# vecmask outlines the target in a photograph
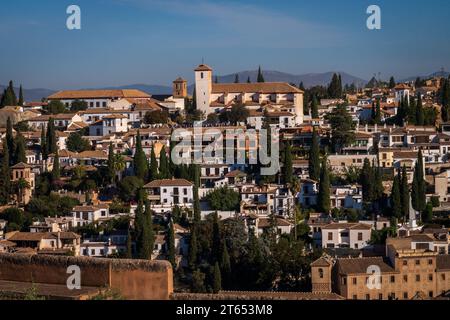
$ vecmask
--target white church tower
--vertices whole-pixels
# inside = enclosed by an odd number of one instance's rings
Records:
[[[197,109],[203,112],[206,116],[210,113],[209,108],[211,100],[212,84],[212,68],[205,64],[200,64],[195,70],[195,83],[196,99]]]

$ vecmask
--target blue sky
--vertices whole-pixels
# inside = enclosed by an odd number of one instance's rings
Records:
[[[218,1],[198,0],[47,0],[34,1],[16,0],[2,3],[2,18],[0,22],[0,42],[2,46],[0,58],[0,84],[4,84],[11,79],[27,88],[39,88],[62,89],[110,86],[138,83],[169,85],[178,75],[192,81],[194,68],[203,59],[220,75],[257,68],[269,69],[299,74],[332,71],[344,71],[366,79],[379,72],[384,79],[393,74],[397,79],[437,71],[442,67],[450,71],[450,2],[445,0],[412,1],[404,0],[344,0],[249,1],[227,0]],[[82,30],[69,31],[66,27],[66,8],[73,3],[79,5],[82,12]],[[369,31],[366,27],[366,9],[371,4],[380,5],[382,14],[382,30]]]

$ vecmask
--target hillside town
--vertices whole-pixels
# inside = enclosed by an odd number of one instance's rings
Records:
[[[12,80],[0,97],[0,253],[35,256],[44,255],[115,259],[166,260],[172,265],[174,292],[184,294],[236,295],[240,292],[258,292],[262,295],[300,294],[303,299],[397,300],[448,299],[450,287],[450,78],[446,75],[406,82],[383,81],[374,77],[364,86],[345,83],[336,72],[326,86],[305,87],[302,83],[266,82],[261,66],[256,81],[235,77],[234,83],[219,83],[211,66],[202,63],[193,69],[193,85],[180,77],[174,77],[172,95],[155,95],[135,89],[59,91],[38,101],[25,101],[22,88],[16,93]],[[264,170],[278,164],[274,174],[264,174]],[[379,287],[372,284],[374,273],[379,277]],[[199,153],[210,153],[197,161]]]

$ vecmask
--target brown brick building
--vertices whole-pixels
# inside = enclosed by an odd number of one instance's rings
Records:
[[[387,239],[386,257],[354,258],[338,259],[334,260],[323,257],[311,264],[312,276],[312,292],[333,292],[347,299],[370,300],[380,299],[382,300],[393,299],[406,300],[421,297],[435,298],[446,294],[450,289],[450,255],[424,249],[409,249],[408,244],[408,239],[402,238]]]

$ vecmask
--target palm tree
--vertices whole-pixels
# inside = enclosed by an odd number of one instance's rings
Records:
[[[114,155],[114,165],[113,165],[115,173],[116,173],[116,179],[117,177],[119,182],[120,181],[122,176],[122,172],[125,170],[126,164],[124,158],[121,154],[118,153]]]
[[[23,198],[23,191],[26,189],[30,189],[30,185],[28,181],[27,182],[24,178],[20,178],[20,179],[16,181],[15,186],[18,193],[18,203],[22,203],[25,202]]]

